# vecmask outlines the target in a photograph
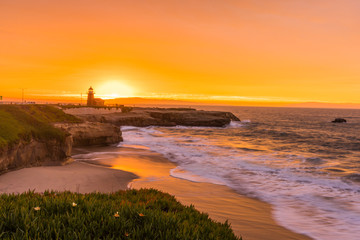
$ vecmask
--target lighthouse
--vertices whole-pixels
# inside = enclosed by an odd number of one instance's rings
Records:
[[[93,106],[94,104],[94,91],[92,87],[90,85],[90,89],[89,87],[88,91],[87,106]]]
[[[93,89],[90,85],[90,89],[89,87],[88,91],[87,106],[104,106],[104,100],[100,98],[95,98],[94,95],[95,94]]]

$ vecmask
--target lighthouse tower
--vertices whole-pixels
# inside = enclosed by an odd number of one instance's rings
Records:
[[[94,91],[92,87],[90,85],[90,89],[89,87],[88,91],[87,106],[91,106],[95,105],[94,96]]]

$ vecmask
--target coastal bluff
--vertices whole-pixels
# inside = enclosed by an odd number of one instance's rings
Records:
[[[122,135],[120,128],[113,125],[113,124],[93,122],[84,122],[82,123],[55,123],[54,126],[63,130],[71,134],[72,141],[74,147],[86,146],[97,145],[108,145],[118,143],[123,140]]]
[[[92,122],[109,123],[119,126],[134,126],[138,127],[159,126],[175,126],[179,125],[184,126],[215,127],[223,127],[227,125],[232,121],[240,121],[240,119],[230,112],[196,110],[189,108],[144,108],[136,107],[130,112],[123,112],[110,109],[76,108],[64,109],[66,113],[74,115],[86,121]]]
[[[139,127],[156,126],[174,126],[178,125],[185,126],[224,127],[232,121],[240,121],[236,116],[229,112],[209,111],[204,111],[187,108],[133,108],[132,111],[122,112],[114,108],[96,108],[78,107],[62,109],[56,106],[46,105],[38,105],[30,104],[28,105],[0,105],[0,173],[21,168],[45,165],[61,165],[65,164],[71,160],[71,152],[73,147],[116,144],[123,140],[120,126],[135,126]]]
[[[107,145],[120,142],[122,139],[120,128],[110,124],[102,123],[86,122],[72,115],[64,113],[61,109],[48,105],[0,105],[0,173],[21,168],[46,165],[61,165],[65,164],[71,160],[72,146]]]
[[[41,140],[34,138],[29,139],[25,140],[21,140],[16,143],[9,145],[3,146],[0,150],[0,173],[8,171],[25,167],[29,167],[47,165],[61,165],[65,164],[67,160],[71,155],[72,144],[72,140],[69,135],[65,139],[61,140],[57,139]]]
[[[20,168],[44,165],[60,165],[67,162],[71,155],[72,144],[72,139],[70,134],[66,132],[56,128],[51,124],[54,122],[81,122],[81,120],[71,115],[66,114],[60,109],[47,105],[0,105],[0,173]]]

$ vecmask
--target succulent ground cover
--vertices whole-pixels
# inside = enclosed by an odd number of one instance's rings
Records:
[[[139,190],[129,190],[106,194],[101,193],[81,194],[69,192],[55,192],[49,191],[42,194],[31,192],[18,195],[12,194],[0,194],[0,239],[6,239],[235,239],[241,239],[235,235],[227,222],[219,223],[210,219],[207,214],[201,213],[192,206],[185,206],[181,204],[171,195],[152,189],[143,189]]]

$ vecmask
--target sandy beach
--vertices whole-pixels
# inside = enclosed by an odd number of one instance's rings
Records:
[[[96,192],[111,192],[126,189],[128,183],[137,177],[135,174],[128,172],[111,169],[89,164],[82,162],[73,162],[64,166],[49,166],[26,168],[0,175],[0,193],[21,193],[29,190],[33,190],[36,192],[43,192],[47,190],[64,191],[70,191],[82,193]]]
[[[111,192],[128,188],[155,188],[169,193],[176,196],[179,201],[187,205],[193,204],[199,211],[208,213],[211,218],[221,222],[228,220],[236,234],[243,236],[244,240],[261,239],[311,239],[303,235],[295,233],[280,226],[274,221],[271,215],[271,206],[261,201],[243,196],[224,186],[207,183],[192,182],[169,176],[170,169],[177,167],[161,155],[147,150],[130,146],[125,148],[105,147],[77,149],[74,153],[75,162],[69,164],[65,166],[52,166],[28,168],[7,173],[0,176],[0,193],[19,193],[30,190],[41,192],[50,189],[60,191],[68,190],[82,193],[95,192]],[[84,160],[94,153],[101,154],[91,161]]]

